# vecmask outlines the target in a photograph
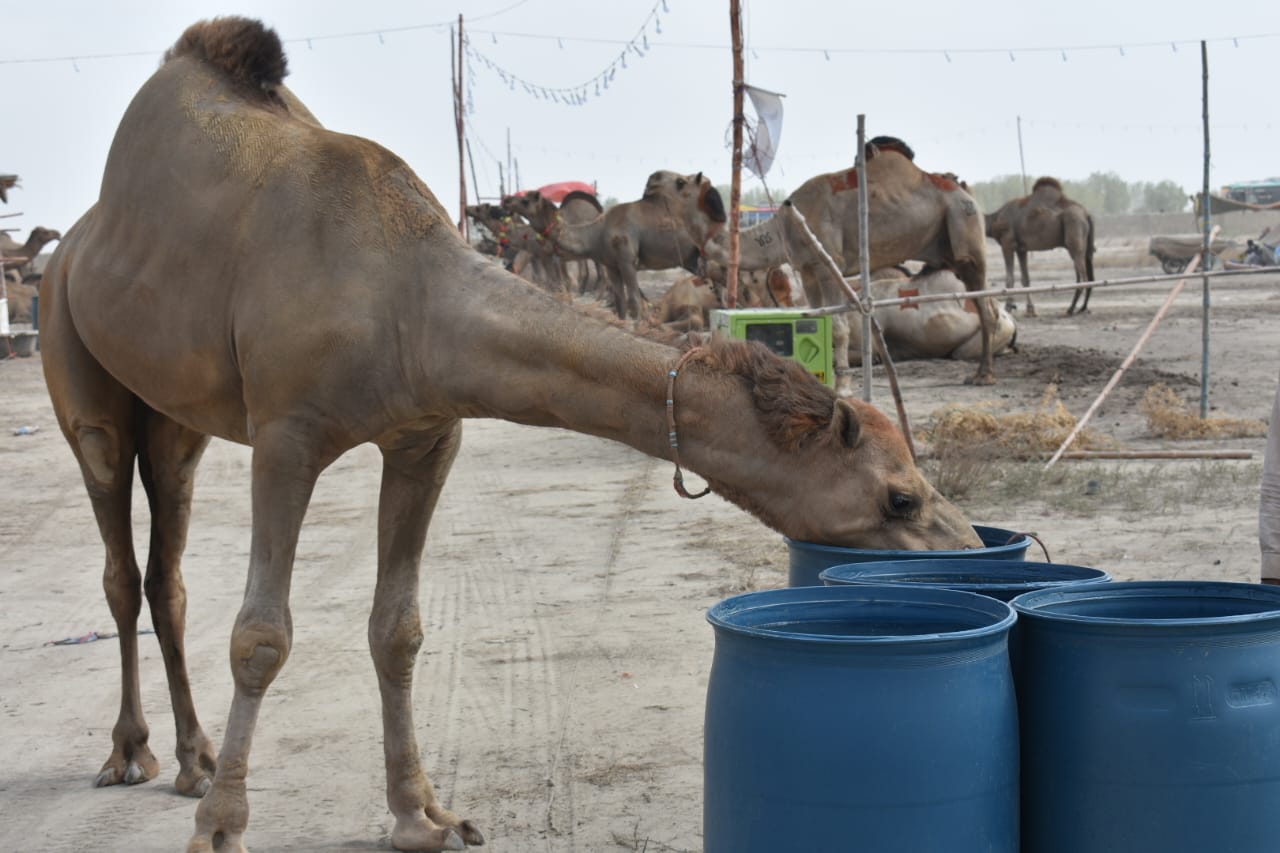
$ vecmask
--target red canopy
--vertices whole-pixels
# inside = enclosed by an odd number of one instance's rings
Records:
[[[563,181],[549,184],[536,189],[539,194],[557,204],[561,203],[568,194],[575,191],[583,192],[595,196],[597,191],[593,185],[579,181]],[[516,195],[523,195],[528,190],[517,192]]]

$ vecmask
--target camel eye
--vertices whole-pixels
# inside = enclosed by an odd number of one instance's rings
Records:
[[[683,189],[686,183],[684,179],[682,178],[676,180],[676,189]]]
[[[905,516],[910,514],[916,507],[916,502],[915,498],[908,494],[896,492],[891,492],[889,496],[889,506],[891,514],[898,516]]]

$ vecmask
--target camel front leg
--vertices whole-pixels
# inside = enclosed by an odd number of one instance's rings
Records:
[[[1029,289],[1031,285],[1028,267],[1028,251],[1024,248],[1017,249],[1017,258],[1020,270],[1022,285],[1024,288]],[[1031,317],[1038,316],[1033,303],[1032,295],[1028,292],[1026,295],[1027,303],[1026,316]]]
[[[212,786],[197,808],[195,833],[189,843],[187,853],[243,853],[249,813],[246,786],[250,748],[259,711],[268,688],[288,658],[293,635],[289,603],[290,580],[300,527],[318,475],[328,461],[306,450],[304,438],[296,429],[261,427],[255,438],[252,469],[252,508],[253,528],[248,576],[244,598],[231,635],[230,660],[235,687],[230,713]]]
[[[378,577],[367,634],[381,692],[388,805],[395,818],[391,844],[398,850],[429,851],[458,850],[485,843],[483,835],[471,821],[463,820],[439,804],[432,783],[422,767],[413,721],[412,690],[415,661],[423,636],[418,602],[420,565],[430,519],[461,442],[461,423],[456,423],[444,436],[407,437],[383,447],[384,463],[379,509]]]
[[[187,597],[180,566],[187,538],[196,468],[210,437],[186,429],[154,411],[147,416],[146,441],[139,455],[139,470],[152,512],[152,531],[144,587],[164,662],[177,735],[176,755],[180,768],[175,784],[179,794],[202,797],[210,788],[216,765],[214,746],[201,727],[194,706],[186,664],[184,638]]]
[[[624,311],[620,315],[624,319],[632,318],[637,320],[641,315],[641,291],[638,279],[636,264],[633,258],[625,258],[619,265],[619,271],[625,297]]]

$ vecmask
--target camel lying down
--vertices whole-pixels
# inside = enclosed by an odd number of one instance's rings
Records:
[[[974,300],[967,299],[962,301],[942,301],[913,305],[894,305],[875,308],[875,316],[884,333],[890,357],[896,361],[915,359],[952,359],[976,361],[982,357],[982,327]],[[911,276],[894,268],[873,273],[872,295],[873,301],[946,293],[963,293],[965,284],[949,270],[933,269]],[[995,327],[991,340],[992,354],[996,355],[1012,347],[1016,337],[1016,323],[1005,307],[997,306]],[[862,365],[862,330],[861,315],[851,314],[849,356],[851,364]]]
[[[868,403],[839,400],[799,365],[742,342],[719,343],[687,354],[590,319],[470,249],[430,190],[399,157],[368,139],[326,131],[283,83],[287,64],[277,35],[254,20],[223,18],[189,27],[130,103],[109,152],[97,203],[71,228],[50,260],[40,291],[43,367],[59,426],[77,458],[106,550],[103,587],[118,629],[122,669],[120,712],[97,785],[144,782],[158,774],[139,691],[137,618],[146,595],[166,667],[177,730],[177,791],[201,799],[188,851],[243,851],[249,812],[247,781],[251,743],[265,694],[289,657],[292,638],[291,577],[300,528],[319,474],[350,448],[373,442],[384,458],[378,515],[377,576],[367,634],[380,690],[391,842],[398,850],[453,851],[485,840],[475,824],[443,808],[421,763],[412,702],[415,659],[421,642],[419,571],[428,525],[461,442],[463,419],[483,417],[565,428],[617,441],[695,471],[720,495],[789,537],[864,548],[949,549],[982,545],[968,520],[923,478],[894,424]],[[252,446],[248,577],[230,640],[234,699],[218,752],[197,721],[184,655],[186,593],[180,571],[198,462],[212,436]],[[152,511],[145,583],[133,548],[131,488],[136,467]],[[706,198],[704,181],[678,176],[666,190],[674,206]]]

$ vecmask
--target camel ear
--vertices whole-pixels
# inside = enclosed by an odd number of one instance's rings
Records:
[[[845,448],[853,449],[859,441],[861,429],[860,421],[852,406],[844,400],[837,398],[834,408],[831,427],[835,436]]]
[[[702,183],[703,177],[703,172],[698,172],[694,178],[694,182],[699,185]]]

